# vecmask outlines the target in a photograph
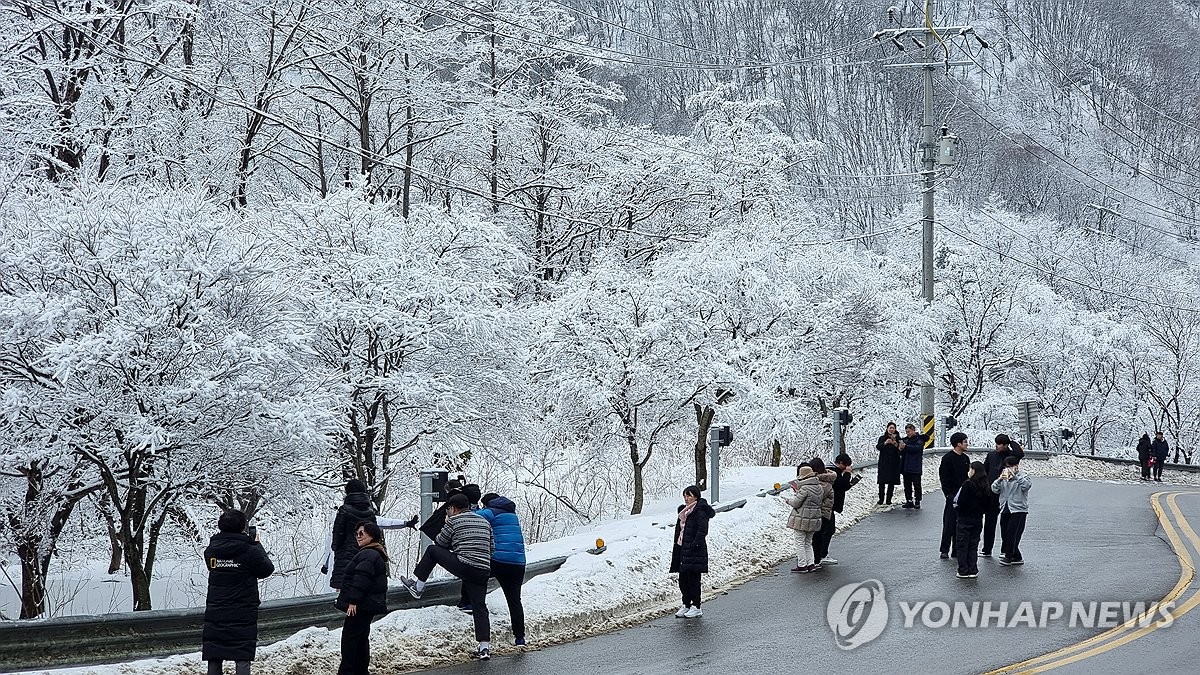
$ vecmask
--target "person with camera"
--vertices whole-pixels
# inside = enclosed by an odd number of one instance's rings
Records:
[[[371,622],[374,616],[386,613],[387,573],[388,554],[382,540],[382,533],[378,525],[369,520],[358,523],[354,530],[355,542],[360,549],[345,567],[342,586],[334,606],[345,614],[341,642],[341,661],[337,675],[367,675],[370,657],[369,642]]]
[[[833,498],[831,513],[827,525],[827,530],[822,533],[824,540],[823,550],[825,555],[816,561],[821,564],[838,564],[837,560],[828,556],[828,549],[836,529],[836,514],[843,512],[846,493],[861,480],[861,474],[852,474],[852,458],[846,453],[841,453],[834,459]],[[826,526],[823,521],[823,530]]]
[[[905,501],[903,508],[920,510],[922,497],[922,487],[921,480],[923,469],[923,455],[925,444],[928,439],[926,435],[917,433],[915,425],[910,423],[905,425],[905,435],[900,442],[901,469],[905,493]]]
[[[1005,459],[1005,467],[991,486],[991,491],[999,496],[1000,506],[1001,554],[999,561],[1004,566],[1025,564],[1019,546],[1026,524],[1028,513],[1028,492],[1032,484],[1032,477],[1020,470],[1018,457],[1010,456]]]
[[[223,513],[218,520],[218,533],[212,537],[203,554],[208,574],[208,580],[202,637],[202,657],[208,664],[207,675],[223,675],[223,661],[234,661],[236,675],[250,675],[250,664],[255,658],[258,630],[258,610],[260,602],[258,580],[266,578],[274,572],[273,564],[259,542],[256,528],[247,526],[247,519],[241,510],[230,510]]]
[[[955,525],[956,529],[954,549],[957,557],[957,578],[969,579],[978,578],[978,548],[985,513],[989,507],[992,495],[984,464],[978,461],[970,462],[967,479],[962,483],[953,500],[953,505],[956,511]]]

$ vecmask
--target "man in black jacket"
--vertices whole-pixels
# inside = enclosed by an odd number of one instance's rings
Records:
[[[995,437],[995,449],[987,455],[984,462],[989,484],[997,480],[1004,469],[1005,461],[1010,456],[1020,459],[1024,457],[1024,453],[1020,446],[1005,434],[1001,433]],[[984,522],[982,549],[981,555],[985,557],[991,557],[994,544],[1000,509],[1000,502],[999,495],[993,494],[989,498],[989,503]]]
[[[836,529],[836,515],[844,510],[845,496],[848,490],[857,484],[861,479],[861,475],[852,475],[851,471],[852,465],[852,458],[846,453],[841,453],[834,460],[834,467],[835,478],[833,482],[834,499],[831,516],[828,523],[823,523],[823,531],[827,526],[827,532],[822,532],[826,537],[823,550],[828,551],[828,546]],[[818,561],[824,564],[837,564],[838,560],[825,556]]]
[[[1169,447],[1165,439],[1162,431],[1157,431],[1154,440],[1151,444],[1150,448],[1153,459],[1153,477],[1155,481],[1162,482],[1162,475],[1163,467],[1167,460],[1169,452]]]
[[[254,539],[244,532],[248,521],[241,510],[230,510],[221,515],[218,522],[219,533],[213,536],[204,552],[205,565],[209,572],[202,638],[202,658],[208,662],[208,675],[222,675],[223,660],[234,661],[237,675],[249,675],[256,649],[258,608],[260,603],[258,580],[268,577],[274,570],[273,564],[258,541],[256,532]]]
[[[950,439],[952,449],[943,455],[939,469],[940,484],[946,500],[943,516],[943,526],[940,544],[940,559],[948,559],[953,556],[957,559],[954,549],[954,543],[957,530],[957,513],[954,507],[953,501],[961,486],[966,481],[970,465],[970,459],[966,452],[968,445],[968,436],[962,432],[955,432]]]

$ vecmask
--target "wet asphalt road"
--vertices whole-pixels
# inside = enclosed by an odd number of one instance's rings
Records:
[[[938,546],[943,500],[940,492],[927,495],[922,511],[895,509],[870,516],[834,539],[830,554],[842,562],[810,575],[790,574],[791,561],[779,567],[776,574],[763,576],[705,602],[703,618],[679,619],[669,616],[619,632],[516,655],[496,655],[490,662],[461,664],[425,673],[581,673],[646,674],[690,672],[812,671],[828,673],[895,672],[920,673],[979,673],[1037,657],[1101,633],[1102,629],[1053,620],[1048,628],[985,628],[906,626],[899,602],[1007,601],[1012,608],[1027,600],[1039,611],[1042,602],[1155,601],[1167,594],[1180,578],[1180,565],[1151,507],[1150,494],[1167,488],[1158,485],[1120,485],[1038,478],[1030,494],[1031,512],[1023,542],[1024,566],[1001,567],[994,558],[981,558],[978,580],[956,580],[954,560],[939,560]],[[1069,665],[1060,672],[1195,672],[1188,663],[1200,654],[1200,610],[1125,646]],[[878,638],[851,651],[838,650],[826,619],[826,605],[836,588],[874,578],[886,587],[889,624]],[[1200,496],[1184,496],[1177,501],[1181,511],[1200,529]],[[1192,595],[1190,587],[1180,598],[1181,603]]]

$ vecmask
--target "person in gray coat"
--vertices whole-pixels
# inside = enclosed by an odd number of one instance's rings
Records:
[[[991,491],[999,495],[1000,503],[1001,555],[999,561],[1001,565],[1023,565],[1024,561],[1019,546],[1026,524],[1028,513],[1028,492],[1032,484],[1032,477],[1020,470],[1018,457],[1010,456],[1005,459],[1005,468],[991,486]]]
[[[824,496],[824,491],[821,483],[810,466],[802,465],[797,478],[789,483],[794,493],[792,497],[786,500],[793,510],[788,519],[787,526],[794,531],[797,548],[797,566],[790,571],[798,573],[808,573],[819,569],[814,560],[813,537],[822,527],[821,507]]]

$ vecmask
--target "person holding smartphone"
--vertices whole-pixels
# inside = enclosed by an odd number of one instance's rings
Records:
[[[203,555],[208,574],[208,584],[202,634],[202,658],[208,663],[207,675],[223,675],[223,661],[234,661],[236,675],[250,675],[250,664],[255,658],[258,629],[257,623],[260,600],[258,581],[273,573],[274,566],[258,539],[257,528],[248,528],[245,514],[240,509],[223,512],[218,521],[218,533],[212,537]]]
[[[1020,470],[1018,457],[1010,456],[1005,459],[1005,467],[991,486],[991,491],[1000,496],[1000,515],[1001,551],[1000,564],[1005,566],[1025,564],[1019,546],[1026,524],[1028,513],[1028,492],[1032,483],[1032,477]]]

